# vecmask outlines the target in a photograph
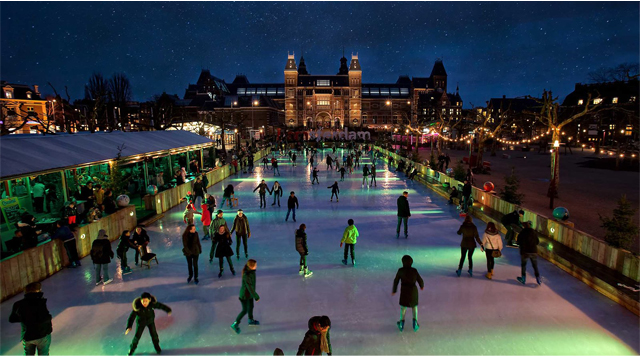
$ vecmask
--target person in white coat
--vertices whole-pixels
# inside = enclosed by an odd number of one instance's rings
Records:
[[[494,270],[495,262],[496,255],[501,255],[501,251],[503,247],[502,238],[498,230],[493,222],[489,222],[482,237],[482,245],[484,246],[486,255],[487,263],[487,271],[486,278],[492,279]]]

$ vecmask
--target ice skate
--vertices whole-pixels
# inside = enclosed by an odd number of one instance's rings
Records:
[[[198,285],[199,284],[199,280],[197,278],[195,279],[194,280],[195,285]]]
[[[397,322],[397,326],[400,332],[403,332],[404,326],[404,320],[401,320]]]
[[[352,259],[352,266],[355,266],[356,264],[356,263],[355,259]]]
[[[485,276],[486,278],[491,280],[492,278],[492,271],[489,271]]]
[[[541,287],[542,283],[542,278],[540,277],[536,277],[536,280],[539,286],[540,285]],[[106,282],[105,283],[106,285]]]
[[[459,278],[461,275],[461,269],[457,269],[459,270],[456,270],[456,273]]]
[[[517,277],[518,282],[519,282],[524,285],[526,284],[526,276],[519,276],[521,277]]]
[[[470,268],[468,271],[469,277],[473,277],[473,272]]]
[[[233,323],[232,323],[230,327],[237,333],[235,334],[240,334],[241,332],[240,327],[239,329],[238,324],[239,323],[235,322]]]
[[[251,326],[259,326],[260,324],[260,322],[256,320],[250,319],[248,323]]]
[[[307,268],[305,268],[304,275],[304,277],[308,277],[312,275],[313,273],[312,271]]]
[[[106,285],[114,281],[113,280],[112,278],[109,279],[103,282],[103,285]]]
[[[189,276],[187,280],[187,283],[190,283],[192,279],[192,276]]]
[[[300,266],[299,273],[299,275],[303,275],[304,274],[304,270],[303,266]]]
[[[221,270],[218,275],[218,278],[221,278],[223,274],[223,270]]]
[[[413,328],[414,332],[417,332],[418,331],[420,326],[419,325],[417,319],[413,319]]]

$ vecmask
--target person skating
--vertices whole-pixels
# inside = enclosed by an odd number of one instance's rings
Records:
[[[326,160],[327,168],[328,169],[326,170],[333,169],[332,161],[333,162],[331,155],[327,155]]]
[[[312,186],[316,181],[319,185],[318,174],[319,171],[318,171],[317,167],[314,167],[312,173],[312,178],[313,176],[312,182]]]
[[[280,174],[278,166],[278,162],[276,158],[274,156],[272,159],[272,166],[274,174],[275,177],[277,171],[278,176],[280,176]]]
[[[234,195],[234,188],[232,184],[229,184],[224,190],[223,194],[223,198],[221,203],[221,207],[224,207],[226,201],[229,207],[233,206],[232,205],[232,201],[231,200]]]
[[[155,323],[155,314],[154,309],[159,309],[165,311],[170,316],[172,312],[170,307],[157,301],[157,299],[148,292],[143,292],[141,296],[135,299],[132,304],[132,311],[127,321],[125,335],[127,335],[132,329],[134,321],[136,322],[136,331],[130,347],[129,355],[133,355],[136,349],[143,332],[145,328],[148,328],[155,349],[158,354],[162,352],[160,345]]]
[[[259,321],[255,320],[253,315],[254,301],[258,302],[261,299],[256,291],[256,277],[257,261],[253,259],[249,259],[244,267],[242,271],[242,282],[239,294],[239,299],[242,306],[242,311],[239,313],[231,327],[239,335],[241,331],[238,325],[239,325],[243,317],[248,313],[249,320],[248,324],[251,326],[256,326],[260,325]]]
[[[506,228],[507,232],[505,236],[505,242],[507,247],[518,247],[518,245],[513,241],[515,236],[514,225],[521,227],[523,226],[520,220],[524,215],[524,210],[516,210],[505,215],[501,218],[501,222],[505,228]]]
[[[493,222],[488,222],[485,231],[482,238],[482,243],[485,248],[486,257],[487,261],[487,271],[486,278],[492,279],[495,264],[495,260],[494,254],[496,251],[501,252],[503,246],[502,239],[500,235],[498,230]]]
[[[188,275],[187,283],[190,283],[193,277],[196,285],[199,283],[198,276],[198,262],[199,256],[202,252],[202,248],[197,231],[195,225],[188,225],[182,235],[183,253],[186,258],[188,266]]]
[[[470,200],[472,192],[472,187],[471,183],[467,180],[466,181],[465,179],[464,184],[462,191],[463,201],[463,210],[465,213],[469,211],[468,210],[470,204]]]
[[[213,221],[212,224],[212,230],[209,231],[214,234],[219,230],[220,226],[224,226],[228,231],[228,226],[225,219],[223,217],[223,211],[218,209],[216,217]],[[216,250],[217,242],[215,238],[212,238],[212,244],[210,252],[210,258],[209,262],[211,263],[213,261],[215,250]]]
[[[401,223],[404,222],[404,230],[405,238],[408,238],[408,219],[411,215],[408,200],[408,192],[404,191],[402,196],[397,199],[397,216],[398,218],[396,232],[396,238],[399,238],[400,230]]]
[[[408,255],[404,255],[402,258],[403,267],[398,270],[393,283],[392,295],[395,295],[399,281],[401,283],[400,298],[399,303],[401,307],[401,319],[396,323],[401,333],[404,329],[406,309],[408,308],[412,308],[413,318],[413,328],[414,332],[417,332],[419,328],[418,319],[418,312],[417,308],[419,300],[417,288],[415,284],[417,282],[421,290],[424,290],[424,282],[417,270],[412,267],[413,259]]]
[[[333,185],[328,187],[328,189],[332,189],[332,193],[330,201],[332,201],[332,200],[335,194],[336,200],[338,203],[339,201],[339,195],[338,197],[339,191],[338,183],[336,180]]]
[[[285,221],[288,221],[289,214],[293,211],[293,221],[296,222],[296,215],[295,210],[300,207],[299,206],[297,197],[295,197],[295,192],[291,190],[290,195],[290,196],[287,203],[288,209],[286,216]]]
[[[269,189],[264,179],[261,182],[253,191],[254,192],[259,189],[260,203],[260,208],[266,208],[266,192],[269,192]]]
[[[342,247],[345,243],[344,250],[344,258],[341,262],[345,265],[347,265],[347,259],[348,251],[350,250],[352,265],[356,265],[355,258],[355,245],[357,241],[359,234],[358,229],[355,227],[353,218],[348,220],[348,225],[345,229],[341,240],[340,247]]]
[[[140,246],[146,251],[146,246],[149,244],[150,240],[149,236],[144,228],[140,225],[135,228],[135,229],[131,237],[131,239],[137,247]],[[134,259],[135,261],[135,265],[138,265],[140,253],[139,248],[136,248]]]
[[[365,183],[368,187],[369,185],[368,177],[369,173],[369,169],[367,165],[365,164],[363,168],[363,176],[362,187],[366,186],[365,185]]]
[[[373,185],[377,187],[376,174],[376,168],[375,164],[376,163],[372,164],[370,172],[371,182],[370,186],[371,185]]]
[[[460,277],[465,258],[468,254],[468,262],[469,266],[468,273],[471,278],[473,275],[473,264],[472,257],[476,246],[476,242],[481,245],[481,250],[484,251],[483,244],[479,237],[477,227],[473,224],[471,215],[467,215],[463,223],[457,232],[458,235],[462,235],[462,240],[460,245],[461,249],[461,256],[458,268],[456,271],[457,276]]]
[[[297,351],[297,355],[320,355],[325,352],[328,355],[332,355],[332,348],[330,338],[330,332],[331,322],[328,316],[313,316],[308,322],[308,330],[305,334],[304,338]]]
[[[202,204],[202,209],[201,220],[203,227],[203,232],[204,236],[203,236],[202,240],[206,240],[210,239],[210,227],[212,219],[211,220],[212,212],[208,209],[210,209],[208,204]]]
[[[36,282],[26,285],[24,292],[24,298],[14,303],[9,318],[9,323],[21,323],[21,338],[25,355],[35,355],[36,349],[39,355],[49,355],[49,350],[51,342],[52,324],[52,316],[48,310],[46,303],[47,299],[43,298],[43,294],[41,290],[41,283]]]
[[[276,200],[278,205],[280,208],[280,199],[283,195],[283,189],[280,185],[278,181],[275,181],[270,193],[274,195],[274,201],[272,205],[272,206],[276,205]]]
[[[216,205],[216,201],[213,195],[209,194],[206,194],[206,204],[208,209],[207,209],[210,215],[210,220],[214,219],[213,218],[213,212],[215,211]]]
[[[297,154],[294,152],[292,156],[292,163],[293,167],[296,167]]]
[[[521,260],[521,276],[516,279],[524,285],[526,282],[526,270],[527,260],[530,260],[531,262],[538,285],[542,285],[542,280],[538,269],[537,260],[537,247],[539,243],[539,239],[536,231],[530,226],[532,226],[531,222],[526,222],[522,225],[524,226],[518,237],[519,248]]]
[[[121,270],[123,275],[129,274],[133,272],[132,271],[127,262],[127,251],[131,248],[136,249],[137,247],[131,239],[131,235],[129,230],[124,230],[121,235],[119,242],[116,249],[116,253],[117,257],[121,260]]]
[[[299,228],[295,233],[295,241],[296,249],[300,256],[300,265],[299,274],[306,277],[310,276],[314,273],[308,269],[306,257],[309,254],[307,242],[306,225],[302,223]]]
[[[194,206],[198,206],[199,199],[200,197],[200,206],[204,200],[205,202],[206,187],[201,177],[197,177],[192,187],[193,191],[194,202]]]
[[[314,156],[311,156],[309,159],[309,160],[311,167],[314,167]]]
[[[267,157],[268,156],[264,156],[262,160],[263,165],[263,169],[265,170],[269,170],[268,165],[269,161]]]
[[[343,165],[340,169],[340,174],[341,176],[340,180],[343,181],[344,181],[344,176],[346,171]]]
[[[109,276],[108,266],[114,256],[110,242],[107,238],[106,230],[102,229],[99,230],[97,238],[92,242],[92,248],[90,253],[93,264],[94,263],[96,274],[96,287],[100,284],[106,285],[114,281]]]
[[[51,238],[51,240],[60,239],[63,243],[66,253],[70,263],[70,267],[81,266],[80,259],[77,252],[77,248],[75,236],[68,226],[64,223],[66,222],[62,220],[56,223],[57,228],[54,234]]]
[[[223,259],[226,258],[230,269],[233,275],[235,275],[235,272],[231,258],[233,256],[232,243],[232,238],[227,226],[223,225],[215,232],[214,238],[218,245],[214,255],[219,259],[219,272],[218,277],[221,278],[223,274],[224,268]]]
[[[239,208],[237,215],[234,219],[232,230],[231,231],[231,235],[235,230],[236,234],[236,254],[238,261],[240,257],[239,252],[240,242],[242,241],[244,248],[245,258],[248,258],[247,239],[251,237],[250,227],[246,215],[243,214],[243,210]]]
[[[194,225],[195,223],[194,215],[196,214],[201,215],[201,213],[197,211],[193,203],[189,203],[186,207],[184,212],[183,213],[183,222],[188,225]]]

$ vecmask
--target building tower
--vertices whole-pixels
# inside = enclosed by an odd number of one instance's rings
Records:
[[[351,62],[348,70],[349,84],[349,106],[348,115],[345,115],[342,124],[343,126],[356,127],[361,127],[362,123],[361,117],[362,111],[361,103],[362,73],[358,57],[358,54],[352,54]],[[343,58],[346,63],[346,58]]]
[[[285,113],[285,125],[289,127],[293,127],[298,125],[296,112],[296,96],[298,80],[298,69],[295,60],[294,54],[288,54],[288,60],[284,70],[285,82],[285,103],[284,107]]]
[[[441,59],[437,59],[434,65],[430,76],[434,87],[438,92],[442,92],[447,93],[447,74]]]

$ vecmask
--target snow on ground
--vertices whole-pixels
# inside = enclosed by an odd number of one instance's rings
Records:
[[[123,335],[132,300],[146,290],[174,309],[172,316],[157,310],[156,321],[164,354],[270,354],[278,346],[287,354],[294,354],[307,329],[307,320],[314,315],[327,315],[332,319],[331,338],[334,354],[637,354],[640,350],[638,317],[544,260],[539,262],[544,284],[540,287],[530,280],[525,287],[517,283],[515,277],[520,274],[518,250],[508,248],[497,262],[493,281],[485,279],[486,260],[478,248],[474,254],[474,277],[455,275],[460,252],[457,231],[461,221],[454,208],[419,183],[405,181],[403,176],[386,171],[379,165],[377,188],[361,188],[361,174],[354,174],[341,183],[340,203],[329,202],[330,190],[326,188],[340,176],[320,163],[320,185],[310,185],[310,168],[300,163],[296,169],[284,159],[280,165],[281,177],[274,177],[272,172],[257,168],[254,174],[230,178],[210,188],[220,203],[223,187],[230,183],[235,185],[240,204],[250,222],[249,257],[258,260],[257,291],[262,298],[255,305],[255,318],[261,322],[260,327],[249,327],[245,318],[240,326],[243,332],[237,336],[229,327],[240,309],[238,294],[241,278],[239,272],[247,259],[233,260],[238,275],[232,277],[227,267],[223,278],[217,279],[218,265],[208,263],[209,241],[202,241],[204,253],[200,257],[200,285],[186,284],[187,269],[181,243],[183,205],[166,213],[164,217],[148,228],[151,238],[151,248],[161,262],[149,270],[133,266],[134,273],[124,276],[117,272],[113,284],[95,287],[91,260],[85,257],[82,268],[64,270],[43,282],[43,290],[53,317],[52,354],[95,355],[126,354],[133,335]],[[420,292],[419,317],[421,328],[417,333],[412,332],[410,310],[406,318],[408,327],[400,334],[395,324],[399,317],[398,294],[391,296],[392,282],[404,254],[410,254],[425,282],[425,290]],[[19,296],[1,304],[0,353],[21,354],[20,325],[7,323],[12,303],[23,297]],[[356,250],[357,266],[342,266],[341,236],[349,218],[353,218],[360,232]],[[294,246],[294,232],[300,223],[306,223],[310,250],[308,262],[314,274],[306,279],[297,274],[299,258]],[[404,190],[408,190],[412,213],[409,223],[409,239],[395,239],[396,199]],[[263,177],[271,187],[276,178],[285,190],[281,208],[271,206],[273,196],[268,196],[268,209],[258,209],[258,194],[251,191]],[[297,222],[284,222],[287,192],[295,190],[300,201]],[[138,354],[155,354],[149,335],[146,331],[137,350]],[[235,214],[226,208],[225,217],[230,224]],[[120,265],[117,260],[109,266],[113,274]],[[475,221],[482,232],[483,222]]]

